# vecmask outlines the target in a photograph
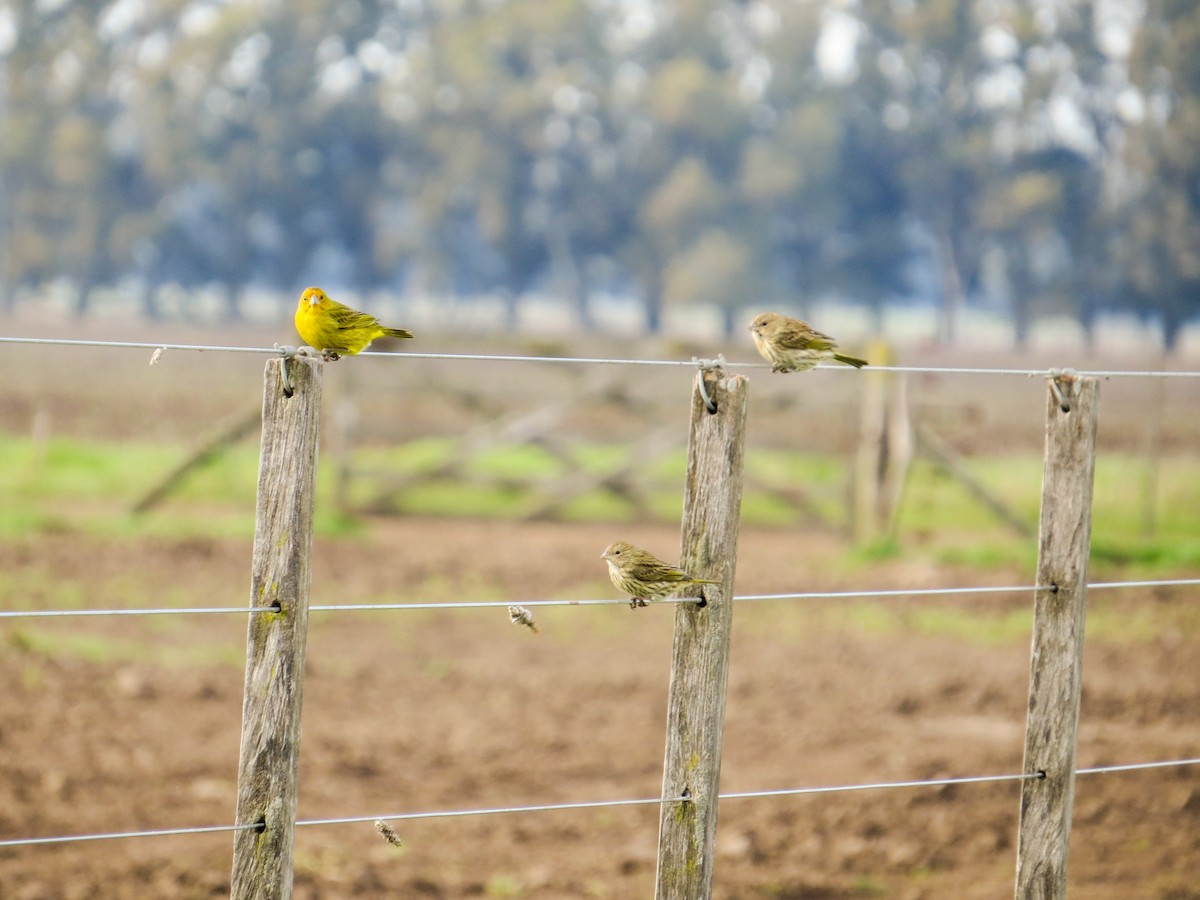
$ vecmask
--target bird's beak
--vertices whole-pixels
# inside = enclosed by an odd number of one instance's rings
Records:
[[[606,549],[606,551],[602,553],[600,558],[605,559],[606,559],[610,558],[610,554]]]

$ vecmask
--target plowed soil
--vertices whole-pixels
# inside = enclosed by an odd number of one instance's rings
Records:
[[[310,622],[300,775],[300,819],[646,798],[659,795],[674,608],[658,606],[538,609],[539,635],[510,624],[505,609],[316,613]],[[234,809],[245,641],[244,615],[5,622],[0,652],[0,838],[229,824]],[[735,613],[722,788],[732,792],[1020,772],[1029,660],[1026,639],[972,640],[903,627],[872,628],[829,607],[844,600],[739,604]],[[1020,785],[1001,783],[722,801],[715,871],[716,897],[817,897],[994,898],[1012,894]],[[370,823],[301,827],[296,838],[296,897],[648,897],[654,892],[658,809],[641,806],[399,821],[400,849],[385,844]],[[313,602],[612,596],[597,554],[616,533],[669,554],[679,537],[667,526],[531,525],[434,520],[374,522],[368,538],[317,542]],[[1200,781],[1193,767],[1079,778],[1069,870],[1073,896],[1116,899],[1200,897]],[[1168,631],[1150,638],[1092,640],[1086,650],[1079,763],[1086,766],[1200,756],[1197,637]],[[37,604],[35,571],[77,584],[85,606],[120,605],[122,589],[184,605],[239,605],[248,585],[249,547],[233,540],[129,541],[62,535],[11,542],[0,548],[0,571],[26,576]],[[12,898],[216,897],[228,893],[232,836],[220,833],[0,849],[0,895]],[[738,593],[862,587],[820,570],[837,545],[825,536],[748,529],[740,541]],[[972,573],[915,571],[891,562],[870,572],[879,584],[971,582]],[[1095,595],[1109,609],[1190,601],[1143,593]],[[1029,606],[1029,597],[958,600],[984,616]]]

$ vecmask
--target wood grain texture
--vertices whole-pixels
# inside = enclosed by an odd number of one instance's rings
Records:
[[[661,809],[656,897],[694,900],[711,896],[732,610],[731,598],[734,579],[741,499],[748,383],[744,376],[727,377],[720,369],[697,374],[706,380],[708,394],[718,403],[716,413],[707,412],[697,386],[693,392],[681,544],[681,568],[699,577],[716,580],[720,585],[704,587],[705,603],[677,603],[669,696],[662,798],[690,797],[688,802],[664,803]]]
[[[311,574],[311,554],[323,363],[317,360],[298,358],[286,362],[294,394],[285,397],[278,359],[267,362],[264,380],[263,422],[250,601],[251,609],[277,606],[278,612],[252,614],[249,618],[246,673],[235,824],[260,824],[260,829],[235,831],[231,898],[287,898],[291,896],[294,835],[304,667]]]
[[[1092,378],[1062,379],[1058,382],[1071,411],[1064,413],[1052,391],[1047,390],[1047,418],[1037,584],[1044,587],[1036,592],[1032,643],[1030,686],[1023,771],[1030,774],[1045,772],[1045,778],[1022,782],[1015,897],[1023,898],[1063,898],[1066,893],[1067,860],[1075,782],[1076,742],[1079,716],[1099,384]]]

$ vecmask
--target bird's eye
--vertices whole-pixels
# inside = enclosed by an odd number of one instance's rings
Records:
[[[614,555],[620,555],[621,551],[618,549],[613,551]]]

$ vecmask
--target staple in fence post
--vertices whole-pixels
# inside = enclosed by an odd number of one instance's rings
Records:
[[[700,372],[693,392],[681,544],[681,567],[692,575],[718,581],[720,585],[704,586],[705,602],[676,604],[662,798],[689,797],[687,802],[667,802],[661,807],[656,897],[695,900],[711,897],[732,609],[731,599],[739,528],[748,383],[744,376],[728,377],[718,368]],[[709,413],[700,390],[703,384],[717,411]]]
[[[1065,897],[1068,849],[1074,793],[1076,745],[1079,716],[1099,383],[1094,379],[1066,375],[1052,377],[1047,394],[1047,418],[1037,583],[1031,657],[1031,671],[1023,772],[1045,776],[1022,782],[1015,895],[1018,900]]]
[[[255,613],[249,616],[246,671],[235,824],[259,827],[235,831],[231,898],[287,898],[291,896],[303,679],[311,574],[310,570],[323,363],[314,359],[269,360],[264,377],[263,421],[250,601],[251,609],[272,608],[277,611]],[[292,393],[286,395],[280,369],[286,364]]]

